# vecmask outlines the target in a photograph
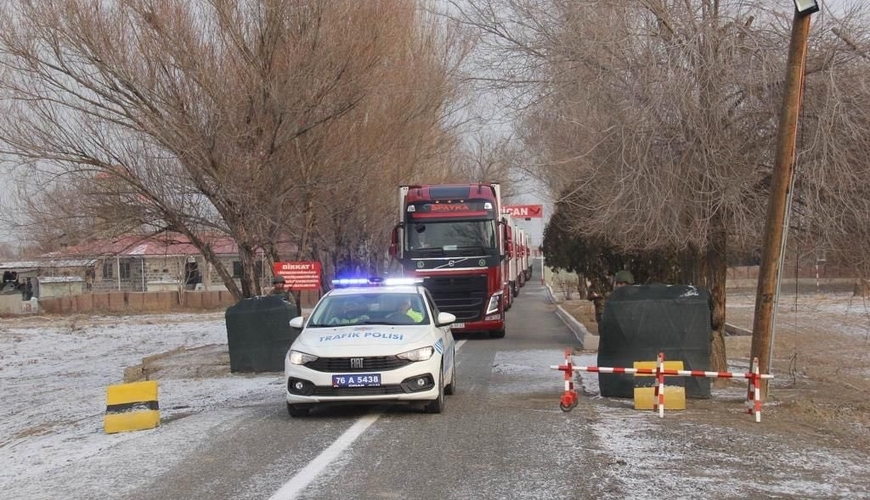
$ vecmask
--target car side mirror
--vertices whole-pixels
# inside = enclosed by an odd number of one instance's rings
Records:
[[[300,329],[302,329],[304,325],[304,318],[303,316],[299,316],[291,319],[289,323],[290,327]]]
[[[436,326],[440,327],[448,325],[454,323],[456,320],[456,316],[450,313],[444,312],[440,312],[437,318]]]

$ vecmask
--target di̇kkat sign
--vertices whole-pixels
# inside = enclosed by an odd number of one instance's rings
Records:
[[[321,263],[318,261],[295,261],[293,262],[275,262],[273,269],[273,274],[283,276],[287,287],[292,290],[319,290],[321,287]]]

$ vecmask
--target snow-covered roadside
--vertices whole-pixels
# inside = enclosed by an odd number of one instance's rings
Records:
[[[866,498],[870,491],[867,472],[870,461],[866,455],[849,450],[815,447],[799,440],[795,443],[765,434],[763,424],[752,424],[752,417],[741,411],[724,415],[729,419],[746,419],[746,425],[712,425],[682,418],[678,412],[666,410],[664,419],[649,411],[635,411],[631,400],[609,399],[608,403],[589,405],[589,398],[601,399],[597,373],[578,372],[578,392],[582,393],[579,411],[590,413],[586,420],[591,426],[604,455],[613,461],[609,474],[631,498],[751,498],[755,497],[786,498]],[[714,389],[714,399],[735,401],[745,397],[745,389],[740,388]],[[572,356],[576,366],[597,366],[597,353]],[[744,372],[749,366],[729,365],[731,371]],[[686,412],[692,411],[690,401]]]
[[[11,484],[27,484],[29,479],[56,473],[67,465],[80,463],[101,455],[108,449],[136,445],[130,442],[149,435],[149,450],[161,442],[176,451],[165,456],[178,455],[178,437],[163,440],[160,434],[176,434],[168,427],[145,431],[107,435],[102,432],[106,386],[122,382],[124,368],[141,363],[142,358],[182,347],[189,348],[214,344],[227,344],[223,313],[54,319],[49,321],[6,319],[0,320],[0,385],[2,389],[0,442],[0,491],[7,491]],[[235,400],[248,405],[259,401],[280,404],[281,374],[245,375],[228,375],[220,378],[192,380],[159,380],[159,401],[162,419],[195,414],[185,419],[186,440],[193,440],[211,426],[221,424],[213,414],[206,418],[196,414],[207,408],[232,406]],[[167,467],[171,465],[167,460],[153,461],[154,467]]]

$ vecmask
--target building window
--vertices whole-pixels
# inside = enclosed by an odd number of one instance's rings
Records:
[[[113,278],[114,274],[114,263],[111,261],[104,261],[103,266],[102,276],[104,280],[109,280]]]
[[[120,279],[125,280],[129,280],[131,277],[131,263],[128,261],[124,262],[119,262],[119,275]]]
[[[241,278],[243,273],[242,272],[242,265],[240,261],[233,261],[233,278]],[[262,261],[259,260],[255,262],[255,272],[258,278],[264,278],[264,269]]]
[[[242,266],[240,261],[233,261],[232,266],[233,264],[233,278],[241,278],[242,274]]]

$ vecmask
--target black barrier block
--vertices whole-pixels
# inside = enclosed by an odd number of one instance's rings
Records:
[[[666,361],[682,360],[686,370],[698,370],[709,371],[712,327],[712,305],[710,293],[707,289],[684,285],[651,284],[636,286],[625,286],[615,289],[607,300],[599,328],[599,344],[597,364],[603,367],[632,367],[635,361],[656,361],[659,352],[663,352]],[[599,386],[602,397],[632,398],[634,393],[635,377],[631,375],[599,373]],[[710,379],[699,377],[685,377],[686,398],[707,399],[711,397]]]
[[[296,307],[279,296],[271,295],[245,299],[227,309],[225,315],[231,372],[267,372],[282,371],[284,367],[284,359],[291,344],[300,332],[291,328],[288,323],[296,313]]]

